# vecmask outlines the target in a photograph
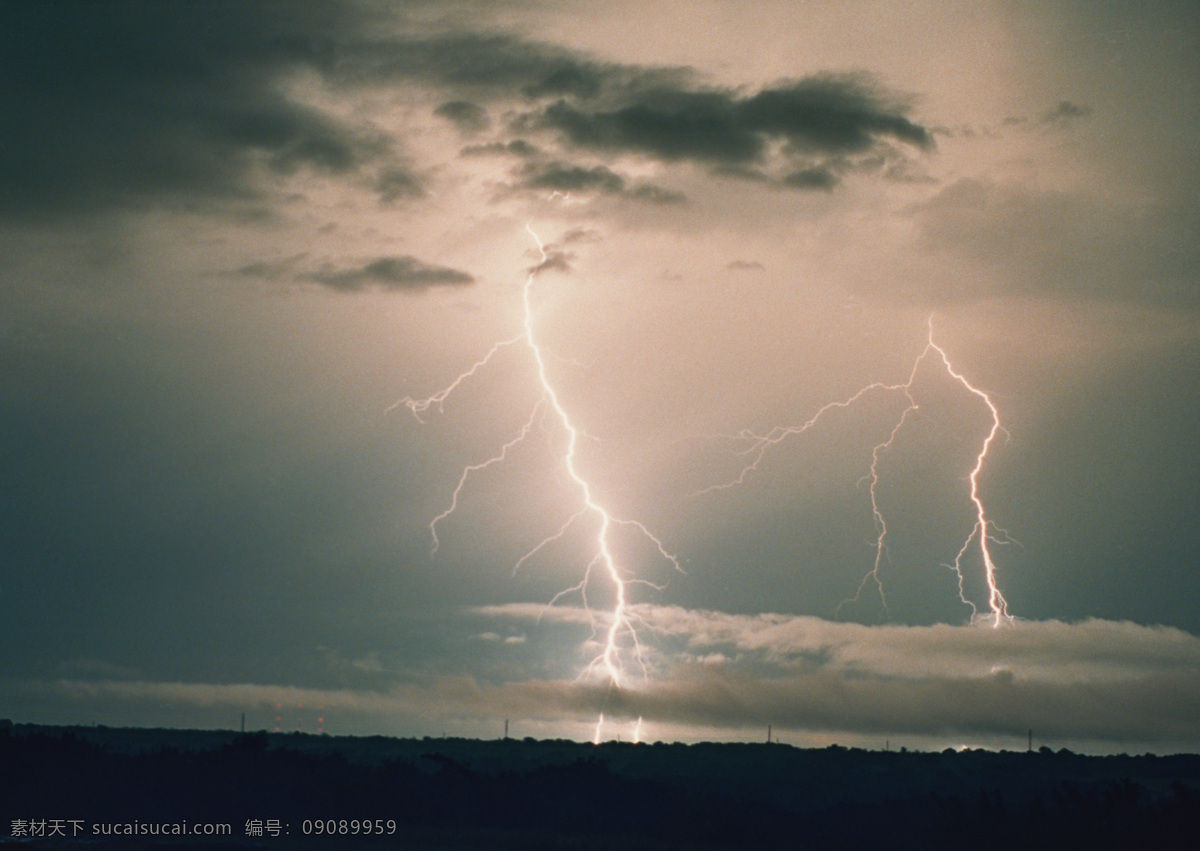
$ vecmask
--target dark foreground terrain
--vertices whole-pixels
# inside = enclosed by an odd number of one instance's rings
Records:
[[[612,743],[595,746],[562,741],[351,738],[282,734],[14,726],[0,728],[0,846],[26,848],[297,849],[862,849],[953,848],[1054,849],[1195,848],[1200,825],[1200,755],[1088,757],[1062,752],[875,752],[832,747],[816,751],[766,744],[637,745]]]

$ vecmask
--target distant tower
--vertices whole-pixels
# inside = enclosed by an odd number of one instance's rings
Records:
[[[768,729],[766,743],[768,744],[772,743],[772,729],[771,725],[768,725]]]
[[[509,736],[509,720],[505,718],[504,729],[504,739],[507,740]]]

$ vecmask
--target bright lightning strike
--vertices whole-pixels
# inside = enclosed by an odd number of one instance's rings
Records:
[[[441,390],[425,398],[403,397],[388,410],[404,405],[418,419],[433,406],[441,412],[447,399],[465,382],[486,368],[500,350],[522,344],[532,357],[541,393],[520,430],[489,458],[464,468],[452,492],[449,505],[429,522],[433,553],[439,548],[438,525],[454,513],[473,475],[506,460],[510,451],[526,439],[541,415],[549,414],[568,439],[560,462],[578,495],[578,508],[555,533],[535,544],[514,566],[514,573],[541,550],[559,540],[575,525],[589,519],[595,526],[592,554],[579,583],[558,593],[548,602],[551,606],[569,594],[578,593],[588,607],[587,592],[598,574],[610,587],[615,601],[605,617],[606,627],[593,626],[602,648],[580,676],[598,671],[610,690],[627,686],[626,659],[632,658],[644,677],[648,673],[645,654],[630,607],[630,585],[637,583],[655,586],[645,580],[634,579],[613,550],[612,527],[620,525],[635,528],[675,570],[683,572],[678,560],[643,524],[635,520],[614,517],[595,497],[591,484],[578,467],[577,450],[580,434],[563,404],[550,377],[543,348],[538,341],[534,322],[533,293],[535,277],[550,258],[540,237],[527,224],[526,229],[536,245],[542,261],[530,269],[522,290],[523,332],[515,338],[498,342],[481,358]],[[595,725],[593,739],[599,742],[606,721],[602,711]],[[636,735],[640,734],[641,721],[639,717]]]
[[[949,567],[956,575],[959,599],[971,609],[973,620],[979,613],[979,607],[965,595],[964,559],[977,544],[987,591],[987,606],[993,626],[1012,621],[1006,601],[998,585],[991,544],[1011,542],[1011,538],[988,518],[979,490],[979,480],[996,437],[1002,430],[998,410],[987,393],[974,385],[951,364],[948,354],[934,341],[932,315],[929,319],[926,346],[914,361],[908,379],[900,384],[871,383],[844,400],[827,403],[801,425],[774,428],[762,435],[744,429],[735,438],[751,442],[742,453],[751,457],[733,480],[704,488],[698,495],[743,485],[749,476],[759,469],[768,451],[789,438],[801,435],[813,428],[831,410],[849,408],[870,393],[902,394],[907,403],[885,440],[873,447],[867,476],[870,505],[876,530],[875,553],[872,567],[864,576],[854,596],[838,607],[857,601],[866,587],[873,583],[886,609],[887,599],[881,576],[881,569],[887,557],[888,524],[878,500],[881,457],[893,448],[896,439],[919,405],[913,393],[919,371],[926,361],[937,358],[947,375],[983,403],[990,415],[990,427],[982,442],[968,477],[970,501],[974,510],[975,523]]]
[[[998,410],[986,392],[974,386],[960,373],[954,369],[945,351],[933,342],[932,317],[929,318],[928,346],[938,353],[947,372],[969,391],[984,402],[991,416],[991,425],[976,458],[976,462],[969,475],[971,501],[976,510],[976,521],[972,531],[955,557],[953,567],[960,581],[960,598],[962,598],[962,559],[971,546],[972,537],[978,539],[980,554],[984,567],[989,598],[988,605],[993,617],[994,626],[999,627],[1002,622],[1011,620],[1007,607],[1007,602],[1000,591],[996,579],[996,569],[988,543],[994,540],[1005,541],[1007,537],[993,538],[990,528],[995,528],[987,518],[985,507],[979,494],[979,477],[983,469],[989,451],[1001,428]]]

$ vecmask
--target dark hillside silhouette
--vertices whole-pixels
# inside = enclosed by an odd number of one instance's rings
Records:
[[[818,849],[975,847],[1037,849],[1191,848],[1200,818],[1200,756],[1085,757],[1063,752],[874,752],[836,747],[814,750],[762,744],[644,745],[502,740],[343,738],[277,734],[46,728],[18,725],[0,731],[0,846],[119,848],[268,848]],[[92,824],[228,822],[233,830],[227,837],[92,836]],[[13,837],[15,822],[67,818],[83,824],[88,834],[66,839]],[[385,835],[349,835],[349,820],[377,820],[392,827]],[[280,835],[248,835],[248,826],[273,820]],[[333,836],[315,834],[314,822],[330,825]]]

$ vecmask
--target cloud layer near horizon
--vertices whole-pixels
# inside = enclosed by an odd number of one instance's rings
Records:
[[[624,688],[613,689],[593,678],[570,680],[525,679],[499,683],[464,675],[432,675],[409,681],[378,682],[372,689],[301,688],[240,683],[153,682],[137,679],[72,678],[11,684],[28,700],[88,701],[113,710],[158,702],[220,713],[237,708],[263,710],[305,703],[329,715],[351,716],[368,729],[388,718],[494,727],[498,718],[513,718],[547,731],[566,718],[582,723],[602,710],[612,719],[646,717],[664,735],[692,739],[699,730],[754,737],[768,725],[788,734],[854,741],[885,734],[925,741],[1015,742],[1030,728],[1040,739],[1096,747],[1160,748],[1200,736],[1194,709],[1200,699],[1200,638],[1177,629],[1091,619],[1082,623],[1020,622],[997,629],[987,626],[874,627],[779,615],[736,615],[640,605],[635,616],[657,643],[650,652],[651,677],[631,673]],[[595,617],[582,609],[513,605],[484,607],[468,614],[499,623],[581,625]]]

